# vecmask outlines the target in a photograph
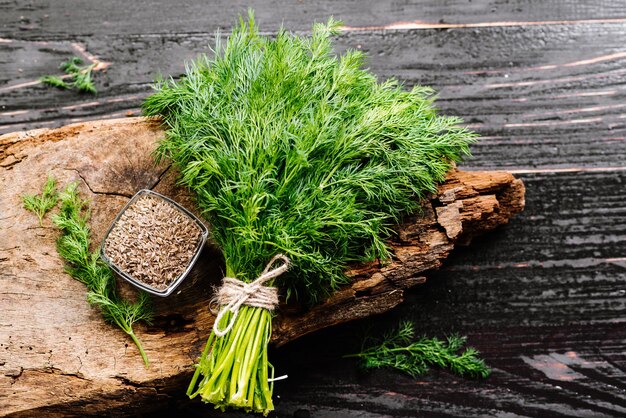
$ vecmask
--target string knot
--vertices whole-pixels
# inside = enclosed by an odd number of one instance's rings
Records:
[[[282,254],[277,254],[269,261],[260,276],[252,282],[247,283],[232,277],[225,277],[222,284],[217,293],[216,301],[222,306],[214,322],[213,331],[217,337],[221,337],[227,334],[232,328],[238,315],[241,306],[245,305],[272,310],[278,305],[278,289],[274,287],[264,286],[265,283],[281,275],[288,270],[290,263],[289,258]],[[224,329],[220,329],[220,322],[224,315],[228,310],[233,314],[230,319],[227,325]],[[278,267],[271,269],[277,261],[282,262]]]

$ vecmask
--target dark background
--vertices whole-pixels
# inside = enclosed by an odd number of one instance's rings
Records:
[[[66,124],[78,121],[140,115],[139,107],[157,73],[178,77],[184,70],[183,61],[209,49],[218,28],[227,34],[238,15],[253,6],[262,31],[273,34],[282,22],[290,31],[307,32],[314,20],[323,21],[332,15],[343,20],[348,29],[337,38],[338,49],[355,48],[368,52],[368,67],[382,79],[395,76],[408,85],[427,84],[439,90],[439,106],[447,115],[459,115],[483,137],[473,148],[474,156],[460,166],[466,170],[501,169],[515,172],[527,186],[526,210],[505,227],[460,250],[424,285],[414,290],[403,305],[386,315],[320,332],[272,352],[278,375],[288,374],[290,379],[276,383],[277,416],[351,417],[390,416],[626,416],[626,101],[626,1],[441,0],[417,1],[274,1],[258,2],[190,0],[182,1],[0,1],[0,133]],[[382,330],[393,326],[401,319],[415,320],[420,334],[442,337],[451,333],[467,334],[469,343],[479,349],[494,372],[486,381],[465,380],[438,369],[417,380],[391,371],[360,372],[354,362],[340,357],[356,350],[364,329]],[[76,54],[103,64],[95,75],[98,96],[81,95],[42,86],[35,81],[43,74],[58,74],[58,63]],[[159,415],[223,415],[206,406],[180,398]]]

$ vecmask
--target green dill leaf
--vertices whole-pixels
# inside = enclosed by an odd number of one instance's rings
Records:
[[[48,177],[41,194],[31,195],[23,195],[22,198],[24,208],[36,214],[39,220],[40,226],[43,226],[43,219],[46,213],[57,205],[58,199],[58,194],[56,188],[56,180],[51,176]]]
[[[77,183],[71,183],[60,195],[61,204],[59,213],[53,216],[53,221],[62,232],[57,241],[57,250],[59,254],[66,262],[66,271],[75,279],[86,285],[88,291],[87,298],[90,303],[98,307],[107,321],[116,325],[129,335],[137,346],[147,367],[148,360],[141,344],[134,332],[133,325],[139,321],[151,322],[152,314],[148,295],[144,292],[139,293],[135,302],[130,302],[121,298],[116,291],[116,281],[112,271],[101,259],[98,253],[90,251],[91,241],[90,229],[88,225],[89,213],[88,202],[79,197]]]
[[[411,322],[402,322],[397,328],[388,333],[379,341],[373,341],[368,337],[364,340],[364,344],[360,352],[346,356],[360,359],[363,369],[392,368],[404,372],[415,378],[426,373],[431,365],[447,369],[458,375],[473,378],[487,378],[491,372],[483,360],[479,358],[479,352],[475,349],[470,347],[459,353],[467,338],[454,335],[450,336],[444,341],[435,338],[429,339],[424,337],[414,340],[414,327]]]
[[[65,72],[70,77],[66,80],[58,76],[48,75],[41,77],[40,80],[43,84],[66,89],[74,88],[80,92],[96,94],[97,92],[92,79],[92,72],[96,65],[97,64],[83,65],[83,60],[78,57],[74,57],[60,64],[59,68]]]

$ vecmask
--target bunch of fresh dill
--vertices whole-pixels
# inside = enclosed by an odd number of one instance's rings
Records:
[[[112,271],[100,258],[99,253],[90,251],[90,229],[88,225],[89,213],[87,206],[87,201],[81,199],[78,193],[77,183],[70,183],[62,193],[57,193],[55,180],[50,176],[46,183],[41,197],[37,196],[36,205],[28,209],[38,214],[42,213],[40,221],[46,212],[53,208],[60,198],[60,212],[52,217],[54,223],[61,231],[61,235],[57,241],[57,249],[59,254],[66,262],[65,269],[72,277],[86,285],[88,291],[87,296],[88,301],[99,308],[106,320],[116,325],[129,335],[138,349],[147,367],[149,362],[145,352],[133,329],[133,325],[138,321],[149,322],[152,316],[147,293],[141,291],[138,295],[137,300],[133,303],[121,298],[116,291],[116,281]],[[23,196],[24,202],[31,201],[33,197]]]
[[[393,368],[415,377],[425,374],[431,365],[447,369],[461,376],[477,378],[478,377],[486,378],[491,372],[483,360],[478,357],[479,352],[470,346],[461,353],[458,353],[466,341],[466,337],[462,337],[454,335],[450,336],[444,341],[434,338],[430,339],[423,337],[415,340],[414,324],[408,321],[404,321],[395,329],[388,333],[380,340],[365,339],[363,347],[359,353],[345,356],[359,358],[364,369]]]
[[[241,20],[224,45],[217,43],[213,58],[202,57],[187,65],[186,74],[181,80],[160,81],[142,106],[146,115],[161,116],[167,132],[157,151],[160,158],[171,158],[182,174],[181,182],[195,192],[199,206],[210,223],[214,241],[222,248],[226,263],[226,275],[248,282],[255,279],[274,255],[282,253],[291,258],[292,269],[269,284],[277,285],[287,296],[312,304],[331,294],[346,279],[343,272],[348,262],[390,258],[386,239],[402,215],[418,209],[421,200],[443,180],[452,163],[469,153],[468,146],[475,135],[459,126],[460,119],[436,114],[432,89],[417,86],[407,91],[395,79],[379,83],[373,74],[362,68],[364,54],[352,50],[339,57],[334,52],[330,37],[337,34],[341,23],[330,19],[327,24],[314,24],[311,36],[298,36],[281,29],[275,38],[260,36],[251,13],[247,23]],[[272,410],[271,389],[267,384],[268,368],[266,346],[271,330],[270,316],[254,312],[262,308],[243,307],[229,335],[217,337],[212,333],[188,392],[220,407],[233,406],[266,413]]]
[[[53,75],[46,75],[40,78],[40,81],[44,84],[64,89],[70,89],[74,88],[81,92],[85,92],[95,94],[97,91],[92,80],[92,72],[96,65],[95,63],[88,65],[83,65],[83,61],[78,57],[74,57],[60,64],[59,68],[65,72],[67,76],[65,77],[61,77]]]

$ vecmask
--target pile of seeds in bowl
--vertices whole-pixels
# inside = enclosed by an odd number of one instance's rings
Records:
[[[195,221],[167,201],[150,195],[141,195],[124,211],[111,230],[105,240],[104,251],[107,257],[121,270],[136,280],[158,290],[166,289],[186,270],[196,251],[203,232]]]

